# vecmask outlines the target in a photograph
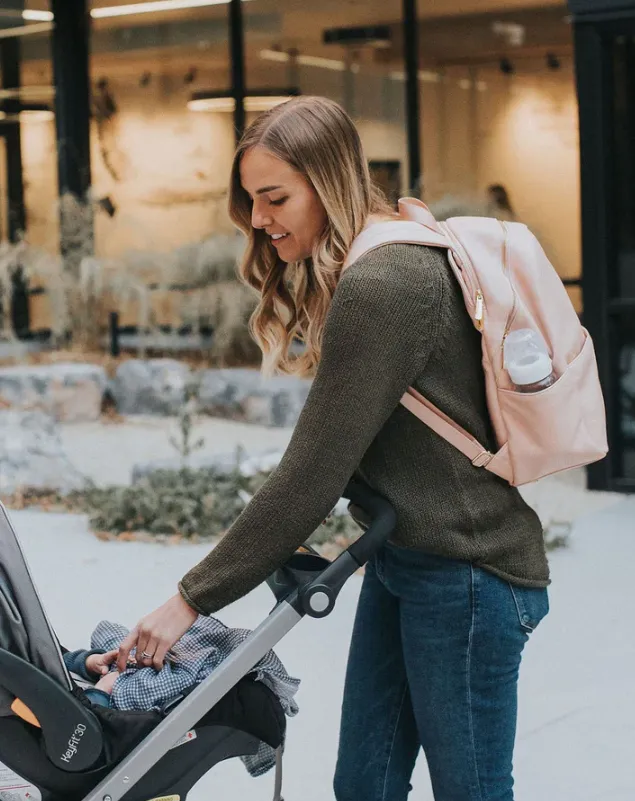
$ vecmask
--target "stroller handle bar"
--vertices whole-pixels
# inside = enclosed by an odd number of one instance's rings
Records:
[[[350,481],[342,495],[371,516],[371,523],[362,536],[352,544],[332,562],[315,554],[297,553],[277,572],[267,581],[279,601],[284,598],[299,614],[306,614],[312,617],[324,617],[333,610],[337,597],[345,582],[385,544],[394,529],[396,522],[396,512],[387,500],[366,486],[356,481]]]
[[[367,512],[372,517],[372,523],[362,536],[348,548],[348,552],[361,567],[385,544],[395,527],[396,523],[396,514],[392,505],[384,498],[366,486],[351,480],[344,491],[344,497]]]

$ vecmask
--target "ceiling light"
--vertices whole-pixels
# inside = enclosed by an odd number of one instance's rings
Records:
[[[166,12],[178,10],[206,7],[223,4],[227,4],[230,0],[152,0],[148,2],[141,2],[133,3],[117,6],[111,6],[92,9],[90,13],[93,18],[97,19],[132,15],[146,13]]]
[[[54,99],[55,95],[55,88],[49,85],[45,85],[39,86],[34,85],[30,86],[24,86],[17,88],[10,88],[0,89],[0,100],[11,99],[16,99],[24,101],[45,101]]]
[[[15,122],[19,121],[36,122],[44,122],[53,120],[55,116],[53,111],[42,109],[25,109],[11,114],[0,110],[0,122]]]
[[[50,110],[38,109],[26,109],[20,112],[20,117],[30,122],[41,122],[50,121],[55,118],[54,112]]]
[[[53,12],[49,11],[30,10],[26,9],[22,11],[22,18],[27,21],[40,22],[48,22],[53,21],[54,17]]]
[[[347,69],[347,65],[344,61],[329,58],[305,55],[299,55],[295,57],[297,65],[308,66],[333,70],[342,72]],[[286,63],[290,61],[291,57],[288,52],[265,49],[259,52],[259,57],[264,60]],[[350,69],[354,72],[359,72],[359,64],[351,64]]]
[[[526,36],[526,30],[524,26],[520,24],[511,22],[495,21],[491,27],[494,34],[503,38],[509,46],[519,47],[524,44]]]
[[[150,0],[146,2],[139,2],[116,6],[107,6],[100,8],[94,8],[90,12],[92,18],[97,19],[132,15],[148,13],[165,12],[187,9],[209,7],[229,3],[231,0]],[[54,22],[54,15],[52,11],[24,9],[21,16],[25,21],[34,22]],[[249,0],[241,0],[245,3]]]
[[[281,62],[286,62],[290,60],[290,56],[287,52],[280,50],[264,49],[259,52],[259,57],[264,60],[267,60]]]
[[[286,89],[272,89],[253,91],[243,99],[246,112],[261,112],[266,111],[300,94],[298,90],[294,88]],[[201,91],[193,93],[187,105],[189,111],[206,112],[233,112],[235,108],[235,98],[227,93]]]
[[[235,108],[235,101],[233,97],[219,97],[211,98],[202,98],[192,99],[187,103],[187,107],[190,111],[205,112],[233,112]]]
[[[48,33],[52,28],[54,24],[50,21],[45,22],[41,22],[25,25],[0,29],[0,39],[9,38],[14,38],[20,36],[24,36],[41,33]]]
[[[441,79],[440,73],[429,70],[418,70],[418,79],[423,82],[432,83],[439,83]],[[389,76],[392,80],[405,81],[406,79],[406,74],[402,71],[391,71]]]
[[[249,96],[245,97],[244,105],[247,112],[263,112],[271,109],[291,99],[293,95],[289,94],[284,95],[274,95],[267,97]]]

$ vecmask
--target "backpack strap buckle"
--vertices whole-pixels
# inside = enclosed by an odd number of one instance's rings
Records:
[[[472,464],[476,467],[486,467],[490,463],[494,456],[491,452],[485,450],[480,453],[472,460]]]

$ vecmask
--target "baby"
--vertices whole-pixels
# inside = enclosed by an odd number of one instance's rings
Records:
[[[171,649],[161,670],[139,664],[132,653],[125,672],[120,673],[115,665],[120,645],[129,634],[128,628],[109,621],[101,621],[91,635],[90,648],[63,653],[64,663],[69,671],[82,679],[84,693],[92,704],[121,711],[163,711],[208,677],[232,652],[243,644],[250,634],[248,630],[228,627],[214,617],[199,616],[192,626]],[[283,665],[273,651],[269,651],[252,670],[253,677],[264,684],[278,699],[286,715],[293,716],[298,710],[294,697],[300,681],[289,676]],[[275,765],[276,757],[274,749],[262,743],[256,755],[241,757],[251,775],[260,776]]]
[[[249,630],[226,627],[221,621],[211,617],[199,616],[190,628],[174,645],[167,655],[161,671],[137,662],[135,655],[131,654],[126,670],[119,673],[116,663],[119,647],[129,634],[127,627],[105,620],[101,621],[91,635],[90,648],[63,654],[68,671],[76,674],[90,686],[83,686],[84,692],[91,703],[124,711],[160,711],[203,681],[237,648],[250,636]],[[299,682],[288,675],[282,664],[271,650],[253,669],[253,673],[291,709],[296,704],[293,700]]]

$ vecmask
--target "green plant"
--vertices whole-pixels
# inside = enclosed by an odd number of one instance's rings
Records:
[[[74,492],[67,500],[67,506],[88,513],[92,530],[117,535],[127,532],[140,532],[157,536],[174,535],[189,539],[208,539],[221,537],[238,516],[248,500],[262,485],[270,473],[262,471],[252,476],[243,476],[239,469],[240,451],[236,452],[236,467],[228,473],[212,467],[193,469],[184,467],[179,470],[156,470],[134,485],[122,487],[91,487],[81,492]],[[342,546],[360,536],[360,527],[347,515],[331,515],[308,539],[315,546],[339,541]]]
[[[199,404],[197,388],[194,384],[189,384],[185,390],[185,399],[179,410],[177,417],[177,426],[180,438],[173,435],[169,435],[169,441],[179,454],[182,468],[186,468],[192,454],[203,447],[205,443],[204,438],[193,439],[193,432],[195,427]]]
[[[240,491],[249,491],[249,479],[243,477],[237,469],[226,475],[213,468],[190,469],[184,468],[179,470],[157,470],[132,486],[95,488],[73,495],[75,504],[88,513],[93,530],[118,534],[125,532],[145,532],[157,535],[177,535],[186,538],[211,538],[221,536],[245,507]]]
[[[572,530],[572,522],[551,521],[543,527],[543,532],[546,550],[551,551],[568,547],[570,535]]]

